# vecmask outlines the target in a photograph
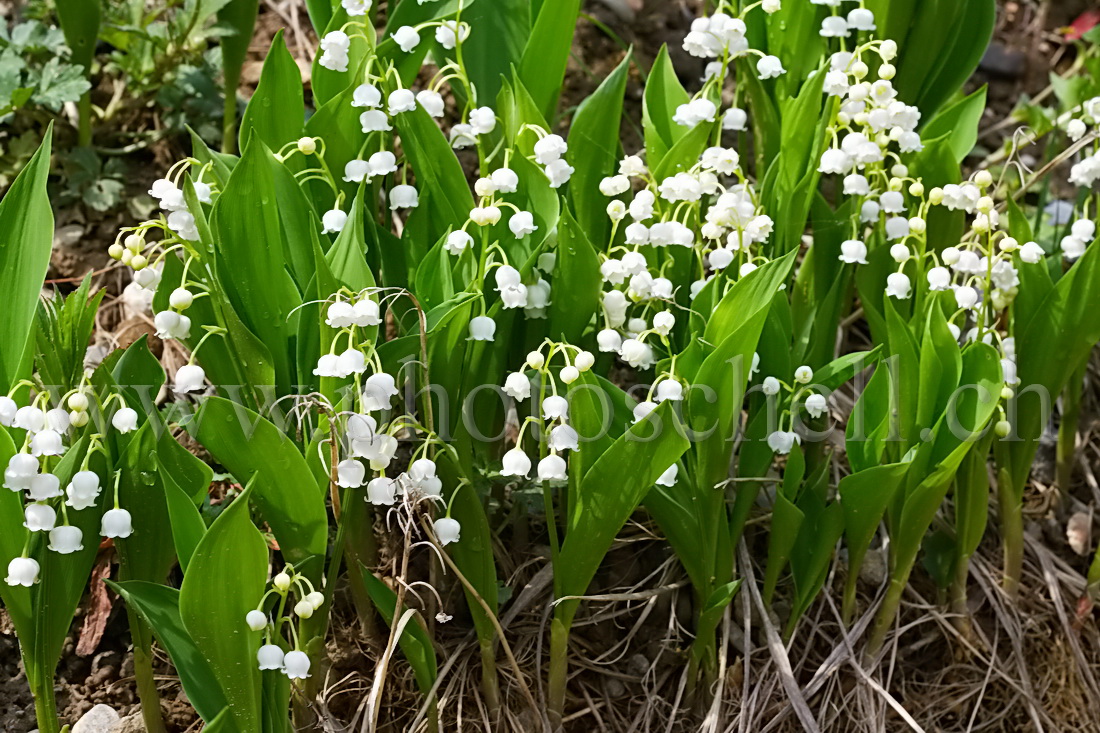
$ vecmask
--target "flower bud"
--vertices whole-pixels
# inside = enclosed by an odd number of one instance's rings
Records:
[[[562,381],[566,384],[571,384],[579,378],[580,374],[579,370],[574,366],[569,365],[562,368],[559,375]]]
[[[866,63],[856,60],[858,61],[853,62],[850,68],[850,73],[858,80],[865,78],[869,72],[869,69]]]
[[[973,180],[975,184],[981,188],[985,188],[991,185],[993,182],[992,176],[988,170],[981,170],[975,175]]]
[[[144,238],[139,235],[131,234],[125,238],[124,243],[127,249],[128,249],[134,254],[141,252],[144,248],[146,244]]]
[[[192,305],[194,298],[193,294],[185,288],[178,288],[173,290],[169,297],[170,306],[179,311],[186,310]]]
[[[896,74],[896,69],[892,64],[884,63],[879,67],[879,75],[881,79],[888,80],[892,80]]]
[[[311,137],[302,137],[297,142],[297,148],[301,154],[310,155],[316,152],[317,148],[316,140]]]
[[[272,583],[277,590],[285,592],[291,585],[291,578],[286,572],[280,572],[273,578]]]
[[[924,195],[925,190],[923,184],[918,181],[910,185],[908,190],[910,195],[916,197],[920,197]]]
[[[304,599],[295,604],[294,609],[295,614],[304,619],[310,618],[314,612],[314,606],[307,600]]]
[[[594,365],[595,357],[590,351],[580,351],[574,359],[574,366],[582,372],[588,371]]]
[[[116,243],[109,246],[108,252],[109,256],[113,259],[117,261],[122,259],[124,251],[126,251],[122,245]]]
[[[70,410],[77,412],[82,412],[88,409],[89,403],[87,396],[82,392],[75,392],[68,397],[67,404]]]
[[[136,254],[130,257],[129,266],[136,271],[139,271],[145,268],[149,264],[147,259],[144,255]]]
[[[1006,438],[1011,432],[1011,423],[1006,420],[999,420],[995,426],[995,433],[998,438]]]
[[[1012,399],[1015,395],[1014,391],[1011,387],[1005,386],[1001,389],[1000,395],[1001,399],[1006,400]]]
[[[533,369],[540,369],[545,363],[545,356],[539,351],[530,351],[526,358],[526,364]]]
[[[85,411],[80,412],[72,411],[69,415],[70,424],[74,427],[80,428],[86,426],[89,421],[88,413]]]
[[[324,596],[322,592],[314,591],[306,595],[305,600],[311,604],[315,610],[321,607],[324,602]]]
[[[808,384],[813,378],[813,370],[808,366],[804,365],[797,368],[794,373],[794,378],[797,383],[804,384]]]
[[[261,610],[255,609],[246,613],[246,618],[245,620],[250,629],[254,631],[259,631],[265,628],[268,622],[267,616]]]

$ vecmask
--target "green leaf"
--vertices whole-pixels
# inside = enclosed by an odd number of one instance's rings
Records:
[[[49,264],[52,247],[54,218],[46,190],[51,150],[52,128],[51,124],[41,146],[17,177],[0,203],[0,282],[0,290],[4,295],[4,307],[0,309],[0,393],[6,393],[30,368],[29,346],[31,329],[40,292]]]
[[[246,614],[258,606],[266,584],[268,557],[266,544],[250,519],[248,502],[250,491],[246,490],[219,515],[197,547],[179,593],[179,611],[182,624],[201,656],[206,659],[227,700],[231,716],[240,732],[260,730],[260,674],[256,662],[256,653],[261,641],[260,635],[250,631],[244,621]]]
[[[584,228],[566,210],[562,214],[559,225],[554,281],[558,283],[568,283],[568,293],[562,292],[552,295],[549,313],[549,327],[552,338],[575,344],[579,343],[592,318],[592,314],[598,312],[601,297],[602,281],[599,272],[599,261],[596,251],[585,234]]]
[[[526,43],[531,32],[531,9],[529,0],[492,0],[492,2],[479,2],[463,8],[461,20],[470,25],[470,35],[462,46],[463,62],[471,81],[475,88],[479,105],[488,104],[497,98],[503,76],[507,76],[512,68],[520,63]],[[453,52],[448,52],[447,57],[453,56]]]
[[[651,171],[655,170],[675,143],[688,132],[687,128],[676,124],[671,120],[678,106],[689,102],[689,96],[678,79],[668,54],[667,46],[663,45],[649,72],[646,82],[643,100],[643,124],[647,165]]]
[[[291,336],[296,330],[295,308],[301,304],[301,298],[286,268],[284,233],[281,225],[272,166],[275,162],[271,153],[260,139],[253,137],[213,209],[212,222],[218,241],[218,256],[230,277],[218,278],[233,308],[245,326],[270,350],[277,383],[283,393],[289,392],[293,378]]]
[[[519,76],[546,119],[553,119],[564,77],[573,39],[574,31],[582,0],[558,0],[551,3],[544,3],[538,13],[519,64]]]
[[[321,571],[320,562],[326,551],[328,521],[325,506],[324,488],[319,486],[298,448],[273,423],[242,406],[219,397],[210,397],[205,400],[190,429],[196,437],[211,453],[242,485],[256,478],[252,497],[265,521],[270,525],[284,555],[301,572],[317,584]]]
[[[72,63],[84,67],[84,75],[90,75],[100,23],[100,3],[83,0],[56,0],[56,8],[59,22],[65,35],[66,42],[70,49]]]
[[[449,228],[456,231],[465,223],[474,204],[470,189],[461,166],[443,133],[424,109],[418,106],[416,110],[397,115],[395,119],[396,127],[405,143],[405,152],[416,174],[419,189],[431,190],[434,209],[430,231],[431,240],[438,238]]]
[[[235,99],[241,76],[241,71],[247,55],[258,10],[258,0],[217,0],[221,6],[217,13],[219,25],[229,30],[230,34],[220,37],[220,44],[226,98]],[[282,111],[273,116],[279,116]]]
[[[972,151],[977,141],[979,124],[986,106],[987,86],[984,85],[975,92],[944,109],[923,127],[921,134],[925,139],[932,140],[946,135],[957,162],[961,163]]]
[[[262,69],[260,80],[241,121],[239,146],[243,151],[246,147],[253,130],[271,150],[278,151],[287,143],[297,140],[302,134],[304,122],[303,90],[300,69],[288,50],[280,28],[273,40]]]
[[[579,107],[573,119],[569,135],[569,158],[575,167],[568,193],[581,228],[602,250],[610,232],[610,222],[606,212],[606,200],[601,196],[597,196],[600,181],[615,172],[620,149],[620,129],[626,84],[632,56],[629,52],[617,67]]]
[[[180,591],[170,587],[140,580],[133,580],[119,583],[107,581],[108,585],[149,625],[161,646],[166,650],[175,668],[188,699],[203,720],[209,724],[229,705],[221,685],[212,665],[201,652],[184,626],[180,611]]]
[[[555,595],[559,598],[583,594],[619,531],[661,474],[678,459],[689,447],[670,403],[666,402],[616,440],[580,480],[578,496],[569,509],[566,535],[555,565]],[[571,600],[559,603],[554,614],[568,629],[579,602]]]

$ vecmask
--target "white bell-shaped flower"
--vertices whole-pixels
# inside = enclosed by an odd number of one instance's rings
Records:
[[[60,479],[55,475],[48,473],[43,473],[31,477],[28,489],[28,498],[33,501],[45,501],[62,495],[60,488]]]
[[[359,327],[369,327],[381,325],[381,316],[379,304],[369,298],[364,298],[355,303],[353,309],[352,324]]]
[[[385,131],[391,131],[393,128],[386,112],[380,109],[365,110],[360,116],[359,120],[362,132],[367,133]],[[369,172],[369,167],[365,166],[366,161],[351,161],[345,169],[345,181],[354,181],[361,182]],[[353,163],[357,164],[354,168],[350,168]],[[349,167],[352,172],[349,174]]]
[[[382,176],[391,174],[397,171],[396,156],[388,150],[384,150],[371,155],[368,161],[370,176],[373,177]]]
[[[517,239],[521,239],[537,230],[538,226],[534,222],[533,215],[529,212],[521,211],[510,217],[508,224],[510,230]]]
[[[336,301],[329,305],[326,312],[326,325],[338,329],[350,327],[354,322],[354,307],[350,302],[342,301]]]
[[[544,166],[560,159],[567,152],[568,147],[564,139],[554,133],[543,137],[534,144],[534,152],[537,163]]]
[[[353,98],[351,106],[359,108],[376,108],[381,106],[382,94],[378,88],[368,83],[364,83],[356,87],[353,93]]]
[[[338,360],[338,369],[340,373],[346,376],[353,374],[364,374],[367,368],[365,354],[357,349],[353,348],[349,348],[339,355]]]
[[[522,372],[508,374],[504,384],[503,391],[509,396],[517,400],[525,400],[529,398],[531,393],[531,383],[529,378]]]
[[[851,264],[866,264],[867,247],[862,241],[856,240],[847,240],[841,243],[841,254],[839,257],[840,261]]]
[[[260,670],[283,670],[285,656],[283,651],[279,646],[272,644],[265,644],[258,649],[257,656],[258,665]]]
[[[189,317],[173,311],[163,311],[155,315],[154,322],[157,337],[163,339],[172,339],[183,340],[190,338],[190,331],[191,321]]]
[[[202,367],[195,364],[188,364],[183,366],[176,372],[175,379],[175,388],[177,392],[187,392],[202,391],[205,387],[205,380],[206,376]]]
[[[815,418],[819,417],[825,413],[827,409],[827,402],[825,396],[820,394],[814,393],[807,397],[804,404],[809,414]]]
[[[394,42],[400,47],[403,52],[408,53],[415,49],[421,39],[419,34],[413,27],[405,25],[398,28],[392,35]]]
[[[25,508],[25,519],[23,526],[31,532],[42,531],[48,532],[54,528],[56,523],[56,513],[54,509],[47,504],[41,503],[30,503]]]
[[[418,193],[416,188],[410,185],[404,184],[400,184],[391,189],[389,195],[390,211],[395,211],[399,209],[405,209],[416,208],[419,203]]]
[[[59,407],[50,410],[46,412],[46,424],[47,428],[58,433],[64,433],[69,429],[71,422],[68,411]],[[84,397],[79,392],[73,397]]]
[[[428,115],[434,118],[439,118],[443,116],[445,111],[445,103],[443,98],[438,92],[430,90],[422,90],[416,94],[416,102],[426,111]]]
[[[444,517],[436,520],[433,524],[433,529],[441,545],[446,545],[460,540],[460,535],[461,527],[459,522],[449,517]]]
[[[549,420],[562,419],[566,419],[568,414],[568,401],[564,397],[557,395],[552,395],[545,398],[542,402],[542,407],[543,417]]]
[[[339,356],[335,354],[324,354],[318,360],[317,366],[313,369],[313,374],[317,376],[326,377],[341,378],[346,375],[340,373]]]
[[[9,563],[5,582],[10,586],[17,586],[32,587],[38,580],[40,568],[38,563],[35,559],[27,557],[15,557]]]
[[[415,460],[411,463],[407,472],[411,480],[418,483],[426,479],[435,478],[437,474],[437,464],[433,460],[425,458]]]
[[[60,455],[64,452],[64,448],[61,435],[57,431],[50,429],[46,429],[37,433],[32,437],[30,445],[31,454],[35,456],[55,456]]]
[[[134,409],[127,407],[123,407],[115,412],[112,418],[112,426],[121,433],[125,434],[133,431],[137,428],[138,414]]]
[[[309,656],[304,652],[288,652],[283,659],[283,670],[289,679],[306,679],[309,675]]]
[[[773,376],[769,376],[764,378],[761,385],[761,389],[764,395],[769,396],[774,396],[780,391],[781,385],[778,379]]]
[[[937,291],[945,290],[950,286],[951,280],[951,272],[946,268],[941,266],[937,266],[930,269],[927,274],[927,279],[930,290]]]
[[[765,55],[758,60],[757,65],[757,70],[759,78],[764,79],[774,78],[786,73],[781,61],[779,58],[773,55]]]
[[[38,474],[40,468],[38,459],[28,453],[17,453],[10,458],[5,473],[5,486],[13,491],[21,491],[29,489],[31,480]]]
[[[556,189],[568,182],[575,171],[575,168],[571,166],[563,159],[559,159],[547,165],[544,171],[551,187]]]
[[[794,372],[794,379],[796,383],[803,384],[809,384],[813,378],[813,371],[808,365],[803,365],[796,368]]]
[[[647,369],[654,363],[655,359],[652,349],[645,342],[631,338],[623,341],[620,351],[620,357],[631,366],[640,369]]]
[[[61,554],[69,554],[83,549],[82,540],[82,531],[80,528],[68,525],[61,525],[53,528],[49,533],[50,541],[48,547],[50,550]]]
[[[801,444],[801,437],[796,432],[779,431],[775,431],[768,436],[767,441],[768,446],[777,454],[788,454],[793,448],[795,444]]]
[[[363,389],[363,407],[366,411],[371,412],[390,409],[392,398],[399,393],[393,376],[383,372],[370,375],[366,380]]]
[[[978,293],[974,288],[967,286],[962,286],[955,289],[955,299],[959,308],[964,309],[971,309],[980,301],[980,297]]]
[[[889,275],[887,279],[886,295],[900,299],[909,299],[911,291],[911,284],[909,278],[903,273],[896,272]]]
[[[566,450],[579,450],[579,436],[576,430],[572,427],[565,424],[554,426],[550,432],[548,444],[551,449],[556,452],[562,452]]]
[[[340,233],[347,222],[347,214],[340,209],[336,208],[325,212],[322,216],[323,233],[327,234],[332,233]]]
[[[77,510],[89,508],[95,505],[100,493],[100,479],[96,473],[89,471],[81,471],[75,473],[66,489],[67,499],[67,505]]]
[[[640,422],[644,419],[657,408],[657,403],[650,401],[642,401],[633,408],[632,412],[635,423]]]
[[[374,418],[368,414],[353,414],[348,417],[346,425],[346,431],[349,437],[353,440],[369,440],[376,434],[377,428],[377,424]]]
[[[1026,243],[1020,248],[1019,253],[1022,262],[1029,264],[1036,264],[1042,261],[1045,256],[1045,252],[1042,247],[1037,243],[1032,241]]]
[[[615,329],[603,329],[597,333],[597,343],[600,351],[607,353],[618,353],[622,345],[622,337]]]
[[[457,230],[448,235],[444,245],[449,254],[457,256],[473,244],[473,237],[463,230]]]
[[[677,381],[673,379],[666,379],[657,383],[655,391],[655,400],[659,403],[667,400],[680,401],[683,399],[683,386]]]
[[[653,316],[653,330],[662,335],[668,335],[675,326],[675,317],[670,311],[666,310],[658,313]]]
[[[495,129],[497,122],[496,116],[491,108],[487,107],[481,107],[472,110],[469,115],[469,123],[472,127],[475,133],[479,135],[489,134]]]
[[[521,449],[517,447],[510,450],[505,453],[502,458],[502,466],[501,475],[506,476],[518,476],[526,478],[531,470],[532,463],[530,457]]]
[[[18,429],[22,429],[33,434],[45,429],[46,423],[45,413],[37,407],[31,406],[26,406],[18,409],[13,419],[12,426]]]
[[[560,456],[556,454],[549,454],[538,463],[537,472],[539,481],[558,480],[565,480],[567,477],[566,473],[567,465],[565,460]]]
[[[397,487],[396,482],[392,479],[382,476],[371,480],[367,485],[367,495],[366,500],[373,505],[380,506],[389,506],[394,504],[396,497],[396,491]]]
[[[398,446],[396,438],[387,434],[379,434],[367,441],[353,441],[352,449],[356,456],[365,458],[370,461],[372,467],[378,470],[386,468],[392,460]]]
[[[496,324],[494,320],[488,316],[479,316],[471,319],[469,326],[469,340],[493,341],[495,336]]]
[[[117,508],[106,511],[101,519],[101,529],[100,534],[105,537],[123,539],[128,537],[133,533],[132,520],[130,513],[124,509]]]
[[[18,405],[12,398],[5,395],[0,395],[0,425],[7,427],[11,427],[18,410]]]
[[[675,485],[678,475],[679,468],[678,464],[674,463],[659,476],[655,483],[660,486],[670,487]]]
[[[261,631],[268,625],[268,617],[262,610],[255,609],[248,612],[246,615],[245,621],[248,627],[253,631]]]
[[[359,461],[354,459],[348,459],[340,462],[337,466],[337,470],[338,478],[337,482],[338,486],[345,488],[358,488],[362,486],[365,480],[366,470],[365,466]]]
[[[414,111],[416,108],[416,98],[413,92],[408,89],[397,89],[387,97],[387,110],[391,117],[401,113]]]
[[[437,28],[435,34],[436,41],[445,49],[449,50],[453,50],[456,46],[458,42],[464,42],[469,35],[470,31],[470,26],[466,23],[457,22],[452,20],[444,20]]]

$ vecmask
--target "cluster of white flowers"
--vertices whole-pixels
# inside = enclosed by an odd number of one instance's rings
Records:
[[[1077,143],[1091,133],[1095,137],[1100,126],[1100,97],[1095,97],[1084,102],[1064,120],[1064,129],[1072,142]],[[1084,188],[1091,188],[1100,177],[1100,152],[1094,142],[1091,154],[1085,155],[1071,167],[1069,179],[1071,184]]]
[[[283,571],[275,575],[271,583],[271,587],[262,598],[257,608],[246,613],[245,624],[254,632],[263,632],[264,642],[257,651],[258,668],[262,671],[268,670],[280,672],[292,680],[308,678],[311,662],[307,653],[300,650],[299,643],[303,633],[295,625],[295,620],[301,621],[310,618],[325,602],[324,594],[316,590],[308,578],[296,572],[292,565],[287,565]],[[286,652],[279,643],[281,628],[284,623],[290,628],[294,647]],[[275,606],[277,614],[285,614],[273,619],[264,608],[268,599],[273,597],[277,599]]]
[[[596,361],[594,355],[571,345],[548,341],[526,356],[525,366],[534,372],[542,395],[539,414],[528,417],[520,427],[515,446],[503,455],[501,475],[527,479],[532,467],[532,460],[523,448],[523,438],[528,425],[536,426],[539,444],[548,450],[537,464],[536,473],[538,481],[565,481],[567,477],[567,463],[563,455],[567,451],[580,450],[578,433],[569,423],[569,401],[558,393],[558,380],[566,386],[578,380],[581,374],[590,370]],[[503,392],[519,402],[532,398],[532,378],[523,370],[508,375],[503,386]],[[558,355],[563,363],[555,376],[551,366]]]
[[[757,55],[757,73],[761,79],[774,78],[785,73],[780,58],[750,49],[746,36],[747,28],[743,15],[735,18],[723,11],[727,3],[720,3],[718,11],[707,17],[695,18],[683,42],[683,49],[693,56],[705,59],[717,59],[708,65],[705,75],[707,79],[724,78],[728,65],[735,59],[748,55]],[[681,107],[677,112],[677,123],[692,126],[704,121],[714,121],[717,110],[714,104],[701,98]],[[750,7],[760,6],[767,14],[778,12],[781,4],[777,1],[757,3]]]
[[[69,521],[69,510],[80,511],[97,506],[102,491],[100,476],[88,468],[94,453],[103,451],[101,434],[92,435],[80,469],[72,475],[68,486],[62,491],[60,477],[53,471],[67,451],[72,432],[88,424],[90,403],[87,391],[73,390],[61,399],[68,409],[59,406],[44,411],[45,394],[22,408],[9,396],[0,396],[0,425],[26,432],[23,447],[10,458],[3,474],[3,487],[11,491],[25,493],[24,526],[29,533],[42,532],[49,536],[48,549],[59,554],[69,554],[83,549],[83,532]],[[29,537],[23,555],[10,560],[5,581],[10,585],[32,586],[39,579],[40,565],[29,553]],[[118,506],[118,475],[116,475],[114,508],[104,513],[101,523],[101,535],[112,538],[125,538],[132,533],[131,515]],[[138,417],[136,411],[123,405],[115,410],[111,419],[112,426],[121,434],[136,430]],[[108,410],[115,399],[109,398],[101,407]]]
[[[778,397],[782,391],[789,400],[784,411],[780,415],[780,425],[767,436],[767,444],[776,454],[789,454],[795,445],[801,444],[801,437],[794,427],[794,421],[799,407],[802,407],[811,418],[819,418],[827,412],[828,406],[826,396],[815,391],[809,386],[813,379],[813,371],[809,366],[803,365],[794,370],[793,383],[789,385],[773,376],[764,377],[760,385],[760,390],[768,398]],[[789,415],[790,424],[788,430],[782,430],[783,414]]]

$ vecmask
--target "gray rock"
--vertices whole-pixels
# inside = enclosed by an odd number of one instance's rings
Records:
[[[120,721],[118,713],[108,705],[97,704],[82,716],[72,729],[72,733],[114,733],[115,727]]]
[[[142,715],[139,711],[121,719],[111,730],[111,733],[148,733]]]

